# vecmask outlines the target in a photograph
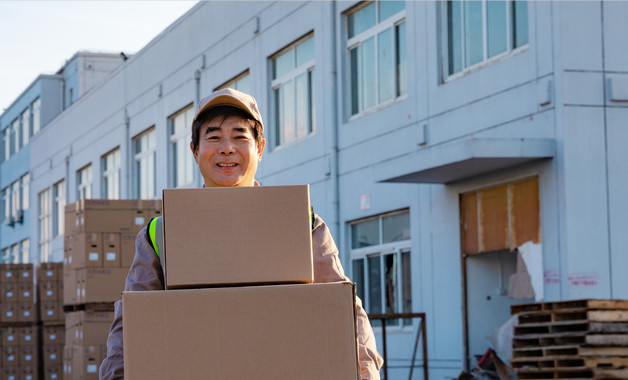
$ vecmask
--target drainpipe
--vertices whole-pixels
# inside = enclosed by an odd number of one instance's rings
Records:
[[[195,96],[195,107],[197,107],[200,102],[200,87],[201,73],[201,69],[197,70],[196,71],[194,75],[196,95]],[[193,180],[197,187],[202,187],[200,175],[200,171],[198,169],[193,171]],[[203,56],[203,69],[205,65],[205,56]]]
[[[126,160],[127,166],[125,176],[126,185],[125,189],[126,193],[123,198],[132,199],[132,193],[131,174],[133,162],[132,148],[132,144],[130,136],[130,118],[128,115],[128,111],[125,107],[124,113],[125,133],[125,149],[127,158]]]
[[[339,151],[338,147],[339,133],[338,107],[337,82],[337,71],[336,38],[336,24],[335,20],[336,14],[336,1],[332,1],[330,9],[331,13],[329,20],[332,20],[331,25],[332,32],[331,35],[331,42],[333,54],[331,73],[333,80],[331,84],[332,92],[332,145],[330,169],[330,173],[333,191],[332,197],[333,217],[333,224],[332,233],[335,229],[335,238],[340,252],[342,252],[343,244],[343,234],[341,233],[340,216],[340,206],[339,202],[340,194],[339,171]]]

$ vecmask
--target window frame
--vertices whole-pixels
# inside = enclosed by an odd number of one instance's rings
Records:
[[[89,163],[76,171],[76,178],[77,200],[90,199],[94,197],[93,190],[93,172],[92,165],[93,164]],[[87,174],[87,181],[85,182],[84,174]]]
[[[117,147],[109,151],[101,156],[101,192],[102,198],[109,199],[120,199],[121,191],[121,175],[122,159],[120,146]],[[117,179],[117,188],[115,185],[115,194],[110,194],[109,189],[109,182],[113,178],[115,183]],[[107,165],[109,157],[113,157],[112,161],[116,162],[114,155],[117,155],[117,165],[110,169]]]
[[[379,283],[380,297],[379,304],[381,307],[380,313],[385,313],[387,296],[386,287],[386,268],[385,259],[387,255],[395,255],[396,261],[396,277],[397,285],[395,290],[396,308],[395,313],[412,312],[404,309],[405,305],[404,291],[407,287],[412,288],[412,238],[385,243],[383,243],[383,222],[384,218],[407,213],[409,219],[410,215],[410,209],[403,209],[349,222],[348,226],[350,232],[353,226],[362,223],[378,220],[378,234],[379,244],[372,245],[365,247],[351,248],[351,241],[349,241],[351,269],[351,274],[354,281],[358,277],[354,271],[354,262],[362,260],[362,272],[364,294],[362,296],[364,308],[369,314],[371,307],[371,295],[369,291],[370,277],[369,259],[379,257]],[[403,330],[412,328],[412,319],[405,319],[397,325],[394,325],[395,322],[387,323],[387,328]],[[404,268],[403,254],[406,252],[410,255],[410,268]],[[410,272],[409,281],[408,285],[403,277],[406,272]],[[412,294],[410,290],[410,308],[412,308]],[[410,222],[409,220],[408,227],[411,232]],[[351,233],[349,232],[350,240],[352,239]]]
[[[39,234],[38,238],[39,260],[41,262],[47,262],[51,257],[51,247],[52,233],[51,224],[52,198],[51,188],[49,187],[40,192],[38,195],[38,208],[39,212],[38,217],[38,230]]]
[[[132,141],[133,153],[133,193],[137,199],[156,199],[156,141],[157,139],[155,126],[154,125],[133,137]],[[142,174],[140,170],[142,160],[152,156],[152,192],[147,192],[146,197],[143,197],[141,183],[141,178]],[[153,140],[153,147],[148,146],[148,151],[139,151],[138,144],[141,146],[141,142],[143,137],[147,137],[147,143],[149,146],[152,138]]]
[[[168,139],[169,171],[169,185],[174,188],[186,188],[195,187],[194,174],[194,159],[192,153],[189,149],[189,144],[192,139],[191,127],[194,117],[194,104],[190,103],[169,116],[167,121],[168,133]],[[177,174],[179,169],[177,159],[176,144],[183,139],[183,147],[184,151],[183,155],[186,162],[183,169],[187,169],[186,164],[189,165],[191,175],[187,183],[177,184]],[[184,120],[184,123],[187,127],[177,132],[174,130],[175,126],[175,119],[179,117],[189,118],[189,120]]]
[[[311,136],[316,133],[315,81],[314,74],[316,67],[316,43],[314,31],[310,31],[282,48],[268,58],[269,62],[270,76],[270,108],[272,117],[270,130],[268,134],[271,140],[272,149],[277,149],[286,146],[293,145]],[[278,110],[279,105],[275,97],[275,91],[283,87],[289,82],[293,84],[294,118],[294,137],[290,140],[282,141],[282,126],[279,124],[281,119]],[[309,116],[308,120],[307,133],[303,136],[297,137],[296,115],[297,111],[296,98],[296,78],[305,73],[308,85],[309,83],[308,103],[306,112]],[[294,56],[294,63],[295,67],[285,74],[274,78],[274,71],[277,58],[292,49]],[[314,57],[298,66],[296,66],[296,56],[297,46],[311,38],[314,45]]]
[[[67,202],[67,185],[65,179],[61,179],[54,184],[52,188],[52,224],[52,232],[51,237],[63,236],[64,234],[65,206]],[[59,189],[63,189],[63,193],[61,195]]]
[[[347,121],[352,121],[406,99],[408,95],[408,87],[406,82],[406,93],[400,93],[399,74],[398,50],[399,38],[397,32],[399,25],[406,23],[406,55],[407,57],[407,10],[404,4],[404,9],[381,21],[377,21],[379,16],[378,0],[361,3],[344,12],[345,60],[345,85],[347,101],[345,105],[346,109]],[[353,72],[352,71],[351,52],[373,37],[375,57],[378,58],[378,35],[389,29],[393,34],[392,49],[391,54],[393,58],[394,86],[392,99],[380,101],[379,76],[379,63],[376,58],[374,65],[375,77],[374,81],[375,85],[374,90],[375,102],[374,106],[366,107],[361,104],[364,98],[358,98],[357,112],[353,114],[352,83]],[[375,4],[375,24],[369,28],[349,38],[349,17],[370,4]],[[357,83],[361,83],[363,75],[362,67],[358,71]],[[408,71],[406,58],[406,81]],[[363,62],[362,58],[358,58],[359,63]]]
[[[450,64],[449,31],[448,9],[450,1],[440,3],[441,10],[442,26],[441,32],[442,38],[442,54],[443,58],[441,68],[443,75],[442,83],[446,83],[476,71],[524,51],[529,49],[530,42],[529,27],[528,30],[528,39],[525,44],[518,46],[514,46],[514,27],[513,4],[517,1],[524,1],[522,0],[505,0],[506,4],[506,50],[489,57],[488,52],[487,10],[486,3],[492,0],[473,0],[482,2],[482,60],[471,65],[465,67],[465,61],[464,16],[464,4],[467,0],[461,0],[461,6],[463,10],[460,16],[461,20],[460,29],[461,29],[460,52],[462,63],[462,69],[458,71],[451,73],[449,68]],[[529,9],[526,9],[526,18],[529,19]]]

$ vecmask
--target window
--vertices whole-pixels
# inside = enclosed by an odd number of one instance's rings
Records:
[[[22,205],[21,209],[25,211],[29,209],[29,198],[30,178],[30,174],[26,173],[28,174],[23,175],[20,180],[21,182],[21,195]]]
[[[382,104],[388,103],[399,97],[407,94],[405,1],[378,1],[367,3],[351,11],[347,16],[347,47],[348,55],[350,91],[350,115],[354,115]]]
[[[10,158],[11,154],[11,127],[7,127],[4,131],[3,135],[4,141],[4,160],[6,161]]]
[[[102,186],[103,186],[102,193],[105,199],[120,199],[120,172],[121,168],[120,163],[120,149],[116,148],[102,157],[102,175],[103,179]]]
[[[191,126],[194,115],[194,109],[192,105],[174,114],[168,119],[171,168],[170,179],[171,186],[178,188],[181,187],[188,187],[193,185],[193,173],[194,163],[193,156],[189,148],[191,139]]]
[[[516,0],[471,0],[463,1],[457,0],[446,2],[445,23],[446,27],[447,45],[446,51],[448,56],[446,72],[451,75],[466,69],[491,58],[513,50],[528,43],[528,36],[527,1]]]
[[[273,94],[273,100],[274,134],[273,139],[275,147],[306,136],[315,129],[315,116],[313,79],[315,51],[314,46],[314,36],[310,34],[285,48],[280,52],[271,58],[272,68],[272,79],[271,86]]]
[[[21,132],[22,137],[21,146],[25,146],[28,144],[30,135],[30,110],[28,107],[21,115],[22,134]]]
[[[239,75],[235,78],[231,80],[216,88],[215,91],[226,88],[230,88],[241,91],[246,93],[250,93],[250,78],[248,70],[243,73]]]
[[[29,239],[25,239],[20,243],[21,249],[20,262],[23,263],[27,263],[31,260],[29,260],[30,252],[30,243]]]
[[[4,221],[8,222],[9,221],[11,220],[11,188],[9,187],[5,187],[2,192],[4,209],[3,217]]]
[[[156,193],[155,168],[155,130],[152,128],[147,131],[135,137],[133,143],[134,147],[135,175],[135,193],[138,198],[143,199],[154,199]]]
[[[77,199],[79,200],[92,198],[92,168],[90,164],[77,171],[76,179],[77,177]]]
[[[18,151],[20,147],[19,124],[19,119],[15,119],[12,124],[11,127],[11,135],[12,139],[11,144],[11,154],[16,154]]]
[[[19,220],[19,214],[21,211],[21,194],[20,181],[18,180],[13,182],[11,186],[11,214],[14,220]]]
[[[0,263],[10,263],[12,262],[11,257],[11,253],[9,248],[4,248],[6,249],[2,249],[0,257]]]
[[[40,129],[40,116],[41,102],[40,98],[37,98],[32,104],[32,135],[34,135],[38,133]]]
[[[51,191],[49,188],[39,193],[39,215],[38,219],[39,231],[39,262],[49,262],[51,251]]]
[[[65,180],[62,180],[53,185],[53,190],[54,202],[53,209],[53,227],[52,236],[56,236],[63,235],[64,231],[64,212],[66,201],[66,189]]]
[[[375,217],[351,223],[351,255],[353,279],[357,286],[357,295],[364,301],[365,309],[368,313],[393,313],[412,312],[410,234],[409,211],[405,210]],[[411,325],[411,319],[401,321],[402,325]],[[386,323],[400,325],[399,320]],[[379,321],[374,321],[374,325],[379,325]]]

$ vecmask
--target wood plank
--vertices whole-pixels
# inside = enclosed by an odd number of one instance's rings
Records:
[[[540,218],[539,193],[538,176],[511,184],[510,210],[511,234],[511,248],[515,248],[526,242],[531,240],[535,243],[539,243],[541,238],[540,229]]]
[[[584,362],[586,367],[593,368],[610,368],[614,369],[628,366],[628,357],[590,357],[588,358],[584,358]]]
[[[510,249],[509,242],[508,217],[508,206],[507,202],[508,198],[507,189],[507,185],[503,185],[483,190],[478,193],[479,199],[479,252],[488,252],[506,249]]]
[[[590,310],[628,310],[628,300],[593,299],[582,299],[580,300],[557,301],[512,305],[511,308],[511,314],[518,314],[522,312],[541,311],[554,311],[564,309],[584,308]]]
[[[593,311],[587,311],[587,319],[591,321],[604,322],[628,322],[628,311],[620,310],[597,310]]]
[[[599,347],[583,346],[579,346],[578,349],[578,355],[585,356],[628,356],[628,347]]]
[[[594,369],[593,372],[594,379],[628,379],[628,369]]]
[[[586,335],[585,340],[586,344],[594,345],[607,346],[628,346],[628,335],[622,334],[602,334],[600,335]]]
[[[628,333],[628,322],[617,322],[613,323],[609,322],[589,322],[589,331],[599,333]]]
[[[479,253],[478,234],[478,222],[477,199],[477,192],[473,192],[460,195],[460,225],[462,241],[462,254],[475,254]]]

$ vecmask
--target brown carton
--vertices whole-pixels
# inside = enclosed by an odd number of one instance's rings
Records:
[[[29,366],[32,367],[36,367],[38,362],[37,347],[35,346],[24,346],[20,348],[20,365],[23,367]]]
[[[37,268],[37,274],[38,282],[51,281],[55,281],[62,280],[62,262],[48,262],[46,263],[40,263]]]
[[[97,232],[91,233],[84,233],[72,236],[70,240],[70,247],[68,263],[71,269],[79,269],[93,267],[102,267],[103,263],[103,254],[101,234]]]
[[[39,378],[38,375],[38,367],[36,366],[24,366],[24,364],[23,363],[21,368],[20,366],[20,372],[21,376],[20,379],[25,380],[36,380]]]
[[[86,380],[99,380],[98,371],[102,360],[101,347],[99,346],[74,346],[73,351],[73,361],[72,366],[74,373],[74,378]]]
[[[120,267],[125,268],[129,268],[133,261],[135,254],[135,243],[137,234],[121,234],[121,243],[120,247],[121,255],[121,262]]]
[[[77,271],[72,270],[68,270],[63,273],[64,278],[63,285],[63,305],[74,305],[78,304],[78,298],[77,275]]]
[[[52,366],[46,367],[43,370],[43,376],[44,380],[60,380],[63,378],[64,374],[63,367],[60,365],[56,365]],[[66,379],[70,379],[69,377]]]
[[[31,263],[25,263],[23,264],[17,264],[16,270],[17,274],[17,280],[18,282],[33,283],[33,264]]]
[[[118,200],[96,199],[86,199],[67,205],[65,209],[65,226],[67,235],[73,235],[82,233],[101,232],[136,233],[147,224],[148,211],[145,210],[144,205],[146,201],[138,200]]]
[[[313,279],[311,236],[311,223],[308,185],[294,186],[277,186],[191,189],[164,189],[165,280],[167,289],[218,285],[245,284],[312,283]]]
[[[19,288],[18,297],[18,301],[20,301],[27,302],[25,301],[33,302],[34,299],[33,294],[33,283],[31,282],[24,282],[18,284]]]
[[[18,347],[4,347],[0,349],[0,351],[2,356],[0,362],[2,364],[1,368],[8,367],[19,367],[20,363],[19,358],[20,360],[20,352]]]
[[[11,323],[18,322],[19,308],[17,302],[11,302],[5,303],[0,304],[0,308],[1,312],[0,317],[0,322],[7,323]]]
[[[0,283],[13,283],[17,282],[17,272],[17,264],[0,264]]]
[[[19,329],[19,336],[20,346],[37,346],[38,341],[37,328],[34,326],[26,326],[28,327],[23,327]]]
[[[79,335],[79,339],[76,344],[83,346],[93,346],[106,345],[109,330],[114,318],[114,312],[81,312],[81,319],[78,327]]]
[[[0,330],[1,339],[2,338],[0,347],[15,347],[20,345],[20,341],[19,337],[20,333],[19,328],[13,327],[5,327]]]
[[[19,312],[17,320],[19,322],[35,322],[36,318],[35,304],[31,301],[32,302],[20,302],[16,305],[18,305],[18,312]]]
[[[53,326],[46,326],[46,325],[42,327],[43,345],[58,345],[63,346],[65,343],[65,329],[63,325]]]
[[[63,358],[63,369],[64,379],[67,380],[72,380],[74,379],[73,374],[72,362],[73,352],[73,346],[65,344],[67,345],[65,347],[64,345]]]
[[[56,281],[43,281],[38,283],[38,299],[40,302],[47,301],[55,301],[60,299],[60,293],[61,295],[59,284],[63,284]]]
[[[64,321],[63,310],[61,305],[58,301],[54,300],[55,301],[44,301],[40,303],[40,317],[43,322],[60,322]]]
[[[121,260],[120,257],[120,233],[102,233],[103,261],[103,267],[113,267],[117,268],[120,267]]]
[[[17,283],[2,283],[0,286],[0,303],[15,302],[18,300],[18,293],[19,287]]]
[[[0,367],[0,374],[2,379],[15,379],[13,380],[19,379],[20,373],[20,368],[18,367],[6,367],[3,365],[1,366]]]
[[[42,350],[43,354],[43,359],[45,367],[56,365],[63,365],[63,346],[53,345],[51,346],[43,346]]]
[[[263,379],[338,380],[359,379],[356,332],[354,284],[349,283],[328,283],[245,287],[235,287],[142,292],[124,292],[123,297],[125,379],[182,379],[205,378],[210,372],[212,379]]]
[[[128,268],[86,268],[77,271],[77,278],[79,298],[78,301],[79,304],[88,303],[99,303],[114,302],[120,299],[128,272]]]

